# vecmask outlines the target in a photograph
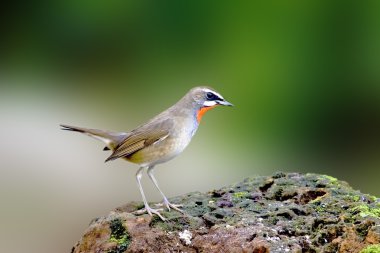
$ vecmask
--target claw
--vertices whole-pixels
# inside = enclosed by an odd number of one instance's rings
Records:
[[[162,208],[158,209],[154,209],[148,206],[144,208],[133,212],[132,214],[139,215],[141,215],[147,213],[151,216],[153,216],[153,214],[156,214],[161,220],[166,221],[166,220],[160,213],[160,211],[164,211],[163,210]]]
[[[171,210],[171,208],[183,214],[185,214],[183,213],[185,212],[178,207],[183,207],[183,205],[173,204],[169,202],[165,197],[164,200],[162,204],[159,205],[163,206],[164,204],[169,211]]]

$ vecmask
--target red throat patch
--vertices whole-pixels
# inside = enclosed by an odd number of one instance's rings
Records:
[[[197,113],[197,120],[199,124],[204,114],[208,111],[216,107],[218,105],[214,105],[212,106],[208,106],[200,108]]]

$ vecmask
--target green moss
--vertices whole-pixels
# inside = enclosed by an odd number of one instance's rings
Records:
[[[249,192],[237,192],[233,194],[233,197],[236,198],[245,198],[249,196]]]
[[[338,181],[338,179],[331,176],[326,175],[322,175],[322,177],[329,180],[331,184],[336,184]]]
[[[200,226],[199,225],[199,218],[190,216],[185,216],[178,212],[174,211],[169,211],[171,212],[164,212],[162,213],[164,216],[166,220],[162,221],[159,217],[155,215],[152,219],[149,226],[157,228],[166,232],[178,231],[182,231],[185,229],[195,229]]]
[[[315,205],[315,209],[318,213],[325,212],[326,208],[325,207],[321,205],[317,205],[316,207]]]
[[[380,207],[376,208],[372,208],[365,204],[360,205],[356,206],[351,209],[351,212],[355,213],[356,216],[365,217],[369,217],[367,216],[378,218],[380,218]]]
[[[121,253],[128,249],[131,239],[129,235],[120,218],[115,218],[117,219],[112,220],[110,224],[111,233],[110,237],[109,242],[114,242],[117,244],[116,248],[108,251],[108,253]]]
[[[344,196],[343,199],[350,202],[359,202],[361,198],[361,196],[357,194],[352,193],[348,193],[348,195]]]
[[[109,240],[111,242],[115,242],[119,245],[124,245],[128,243],[129,238],[125,236],[124,235],[121,239],[120,237],[119,239],[112,236]]]
[[[372,245],[368,246],[362,250],[361,249],[360,253],[380,253],[380,244],[375,244],[377,245]]]
[[[367,202],[368,199],[371,202],[375,202],[377,201],[377,197],[371,195],[365,194],[366,195],[354,193],[349,193],[348,195],[343,198],[346,200],[348,200],[354,202],[359,202],[359,201],[363,202]]]
[[[375,202],[377,199],[377,197],[372,195],[368,195],[368,198],[373,202]]]

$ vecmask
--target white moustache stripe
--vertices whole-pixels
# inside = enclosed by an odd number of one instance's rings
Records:
[[[203,106],[207,106],[208,107],[213,106],[218,104],[214,101],[205,101],[203,104]]]

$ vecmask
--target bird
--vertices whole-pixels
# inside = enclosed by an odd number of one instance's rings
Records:
[[[151,207],[147,201],[141,182],[144,170],[163,198],[163,205],[170,211],[171,208],[183,213],[179,205],[170,203],[168,199],[160,188],[153,173],[154,168],[158,164],[164,163],[172,159],[178,155],[187,147],[197,130],[202,118],[206,112],[218,106],[232,106],[234,105],[224,99],[222,95],[212,88],[207,86],[199,86],[191,89],[176,103],[147,122],[128,132],[117,132],[71,126],[65,124],[61,124],[62,130],[66,130],[79,132],[104,142],[105,146],[103,150],[107,150],[112,151],[111,155],[104,161],[107,162],[121,158],[135,164],[139,165],[136,175],[137,184],[145,207],[140,213],[147,213],[151,216],[155,214],[164,221],[165,219],[161,214],[162,209],[155,209]]]

